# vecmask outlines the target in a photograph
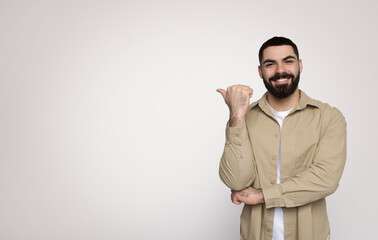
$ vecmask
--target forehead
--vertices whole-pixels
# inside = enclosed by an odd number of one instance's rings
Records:
[[[263,50],[263,57],[262,62],[267,59],[278,60],[282,59],[288,56],[293,56],[297,57],[293,49],[290,45],[284,45],[280,46],[271,46]]]

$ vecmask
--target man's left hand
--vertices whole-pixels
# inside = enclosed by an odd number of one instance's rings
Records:
[[[265,202],[264,199],[263,193],[261,189],[257,189],[250,187],[248,187],[240,191],[236,191],[232,190],[231,197],[232,202],[235,204],[239,205],[242,203],[244,203],[250,205],[255,205],[260,204]]]

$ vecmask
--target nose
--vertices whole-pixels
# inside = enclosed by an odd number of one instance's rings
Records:
[[[277,73],[280,73],[281,74],[285,72],[285,69],[283,64],[282,63],[278,63],[277,66]]]

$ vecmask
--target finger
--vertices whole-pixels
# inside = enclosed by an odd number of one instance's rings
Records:
[[[225,100],[226,95],[226,91],[223,89],[217,89],[216,91],[220,93]]]
[[[231,200],[234,204],[236,200],[237,200],[236,195],[237,194],[232,193],[231,196]]]
[[[249,97],[250,99],[252,97],[253,93],[253,89],[250,88]]]
[[[235,194],[233,193],[232,192],[230,198],[231,196],[231,201],[233,202],[235,198]]]
[[[239,205],[243,202],[238,198],[236,197],[234,198],[233,198],[232,202],[237,205]]]
[[[240,205],[241,203],[241,201],[237,199],[233,199],[232,202],[233,203],[237,205]]]

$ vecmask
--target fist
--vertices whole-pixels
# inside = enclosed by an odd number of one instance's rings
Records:
[[[248,187],[240,191],[231,191],[231,201],[235,204],[239,205],[242,203],[244,203],[250,205],[255,205],[263,203],[265,203],[265,202],[262,190],[261,189],[257,189],[250,187]]]
[[[244,122],[245,116],[247,112],[250,100],[253,94],[253,89],[248,86],[242,85],[234,85],[227,88],[227,91],[223,89],[217,89],[217,91],[221,94],[229,108],[230,112],[230,119],[229,123],[230,127],[235,126],[242,122]]]

